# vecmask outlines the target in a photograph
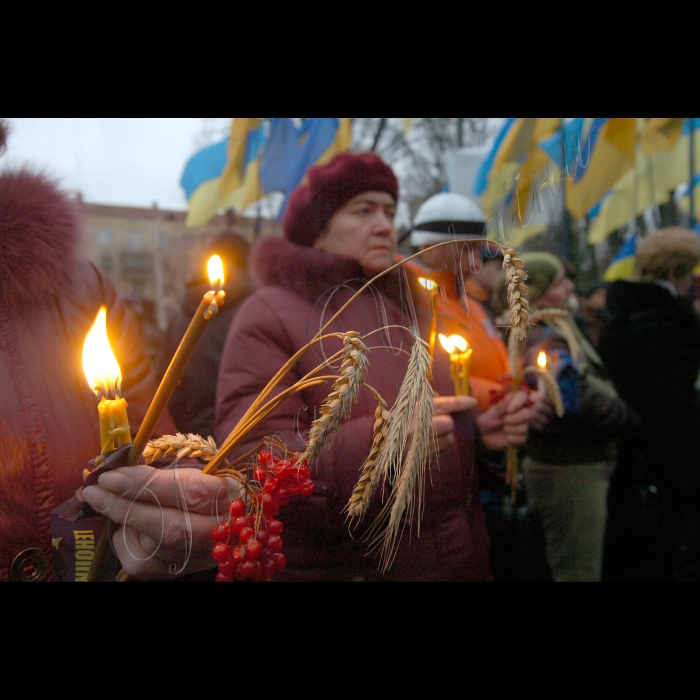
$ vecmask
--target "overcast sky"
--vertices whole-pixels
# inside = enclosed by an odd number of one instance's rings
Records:
[[[155,201],[163,209],[186,210],[187,203],[179,182],[187,160],[208,141],[223,137],[232,119],[226,118],[8,118],[11,129],[6,154],[0,158],[0,168],[29,164],[41,169],[57,179],[63,188],[81,192],[84,200],[91,203],[140,206],[151,207]]]

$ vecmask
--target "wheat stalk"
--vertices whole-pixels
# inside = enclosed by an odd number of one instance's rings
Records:
[[[178,459],[185,457],[193,457],[208,461],[216,454],[217,450],[216,444],[211,436],[205,439],[198,435],[177,433],[176,435],[165,435],[149,441],[143,453],[147,465],[161,458],[176,455]]]
[[[377,467],[379,463],[378,457],[382,453],[387,440],[392,419],[392,415],[381,396],[377,396],[379,404],[375,412],[375,422],[373,428],[373,439],[369,454],[361,469],[361,475],[344,510],[351,521],[361,522],[367,510],[371,498],[376,489],[379,480]]]
[[[515,336],[520,340],[525,338],[527,328],[529,324],[528,317],[530,309],[526,296],[528,289],[524,282],[529,278],[524,269],[524,262],[520,259],[517,249],[505,249],[503,263],[503,267],[506,276],[507,296],[510,313],[510,326],[513,330]]]
[[[369,364],[366,355],[367,348],[360,338],[360,334],[352,331],[343,334],[343,349],[340,375],[334,384],[331,392],[319,409],[320,416],[311,424],[307,446],[299,459],[299,463],[316,459],[322,448],[330,443],[332,435],[339,430],[342,420],[349,418],[351,412],[352,404],[358,401],[360,388],[364,382],[364,373]]]
[[[541,321],[560,319],[569,315],[569,312],[563,309],[553,308],[536,309],[530,316],[529,320],[532,325]]]

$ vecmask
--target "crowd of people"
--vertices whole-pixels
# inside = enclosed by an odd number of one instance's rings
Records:
[[[277,581],[679,581],[700,579],[700,478],[693,438],[699,422],[700,319],[693,305],[693,270],[700,262],[700,237],[680,227],[646,235],[638,249],[635,280],[576,289],[562,260],[545,251],[522,254],[533,323],[522,342],[510,337],[503,265],[507,250],[483,239],[485,218],[476,204],[456,193],[442,193],[428,199],[415,214],[410,241],[413,251],[425,253],[389,271],[401,258],[395,221],[400,185],[392,168],[373,153],[345,153],[308,171],[306,180],[289,195],[282,224],[284,235],[266,237],[251,245],[231,231],[211,241],[205,254],[220,253],[226,270],[226,303],[205,331],[154,434],[194,433],[222,444],[275,373],[300,351],[332,315],[338,315],[324,333],[355,331],[372,340],[364,380],[392,407],[406,373],[414,335],[461,335],[472,349],[468,395],[457,395],[449,353],[435,347],[432,368],[433,435],[419,532],[406,534],[387,570],[380,570],[362,538],[383,504],[371,502],[365,521],[350,535],[344,511],[373,443],[377,401],[373,392],[360,392],[350,414],[312,464],[313,495],[293,498],[282,514],[287,566],[274,575]],[[42,563],[42,579],[53,578],[50,512],[81,489],[83,466],[100,451],[95,401],[78,364],[83,340],[99,306],[107,306],[109,333],[118,349],[134,435],[208,284],[195,278],[152,363],[132,315],[103,272],[78,257],[79,226],[70,201],[51,180],[27,169],[0,174],[0,360],[0,465],[0,580],[21,580],[28,561]],[[181,472],[180,492],[152,466],[113,468],[81,491],[83,501],[118,524],[131,549],[114,545],[124,571],[137,579],[216,578],[210,534],[217,517],[210,504],[221,497],[218,478],[204,474],[190,462]],[[318,382],[278,404],[237,443],[229,458],[253,453],[268,435],[299,452],[330,389]],[[273,392],[283,392],[344,346],[340,336],[298,359]],[[385,272],[370,293],[345,306],[363,281]],[[547,356],[548,382],[522,369],[535,366],[540,352]],[[511,456],[517,455],[516,501],[507,477]],[[192,555],[175,573],[172,564],[184,549]],[[420,285],[419,278],[434,280],[435,294]],[[146,478],[149,488],[135,494],[131,487]],[[389,325],[388,341],[372,332]],[[192,514],[184,526],[182,498]]]

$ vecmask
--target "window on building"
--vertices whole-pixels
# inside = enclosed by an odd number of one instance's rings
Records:
[[[162,231],[157,233],[157,245],[162,248],[164,248],[168,246],[168,236]]]
[[[111,245],[114,239],[113,234],[110,230],[103,229],[98,232],[98,241],[100,245]]]
[[[141,234],[136,231],[130,231],[128,234],[128,249],[132,251],[137,251],[141,249]]]

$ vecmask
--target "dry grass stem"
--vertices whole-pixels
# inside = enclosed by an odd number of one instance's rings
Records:
[[[341,421],[350,417],[352,404],[357,402],[360,388],[364,382],[364,374],[368,366],[366,355],[367,348],[360,338],[360,334],[353,331],[343,334],[343,357],[340,369],[340,375],[334,384],[332,391],[319,409],[320,416],[311,425],[307,445],[299,462],[306,460],[312,461],[317,458],[322,448],[330,443],[331,437],[340,427]]]
[[[149,441],[143,453],[147,465],[161,458],[176,455],[178,459],[186,457],[200,458],[204,461],[210,461],[217,452],[216,444],[211,436],[205,439],[198,435],[177,433],[176,435],[166,435]]]
[[[504,252],[503,268],[506,274],[507,296],[510,313],[510,325],[516,338],[520,340],[524,339],[529,322],[528,317],[531,310],[526,296],[528,289],[525,283],[528,277],[524,269],[524,263],[520,258],[517,250],[508,248]]]

